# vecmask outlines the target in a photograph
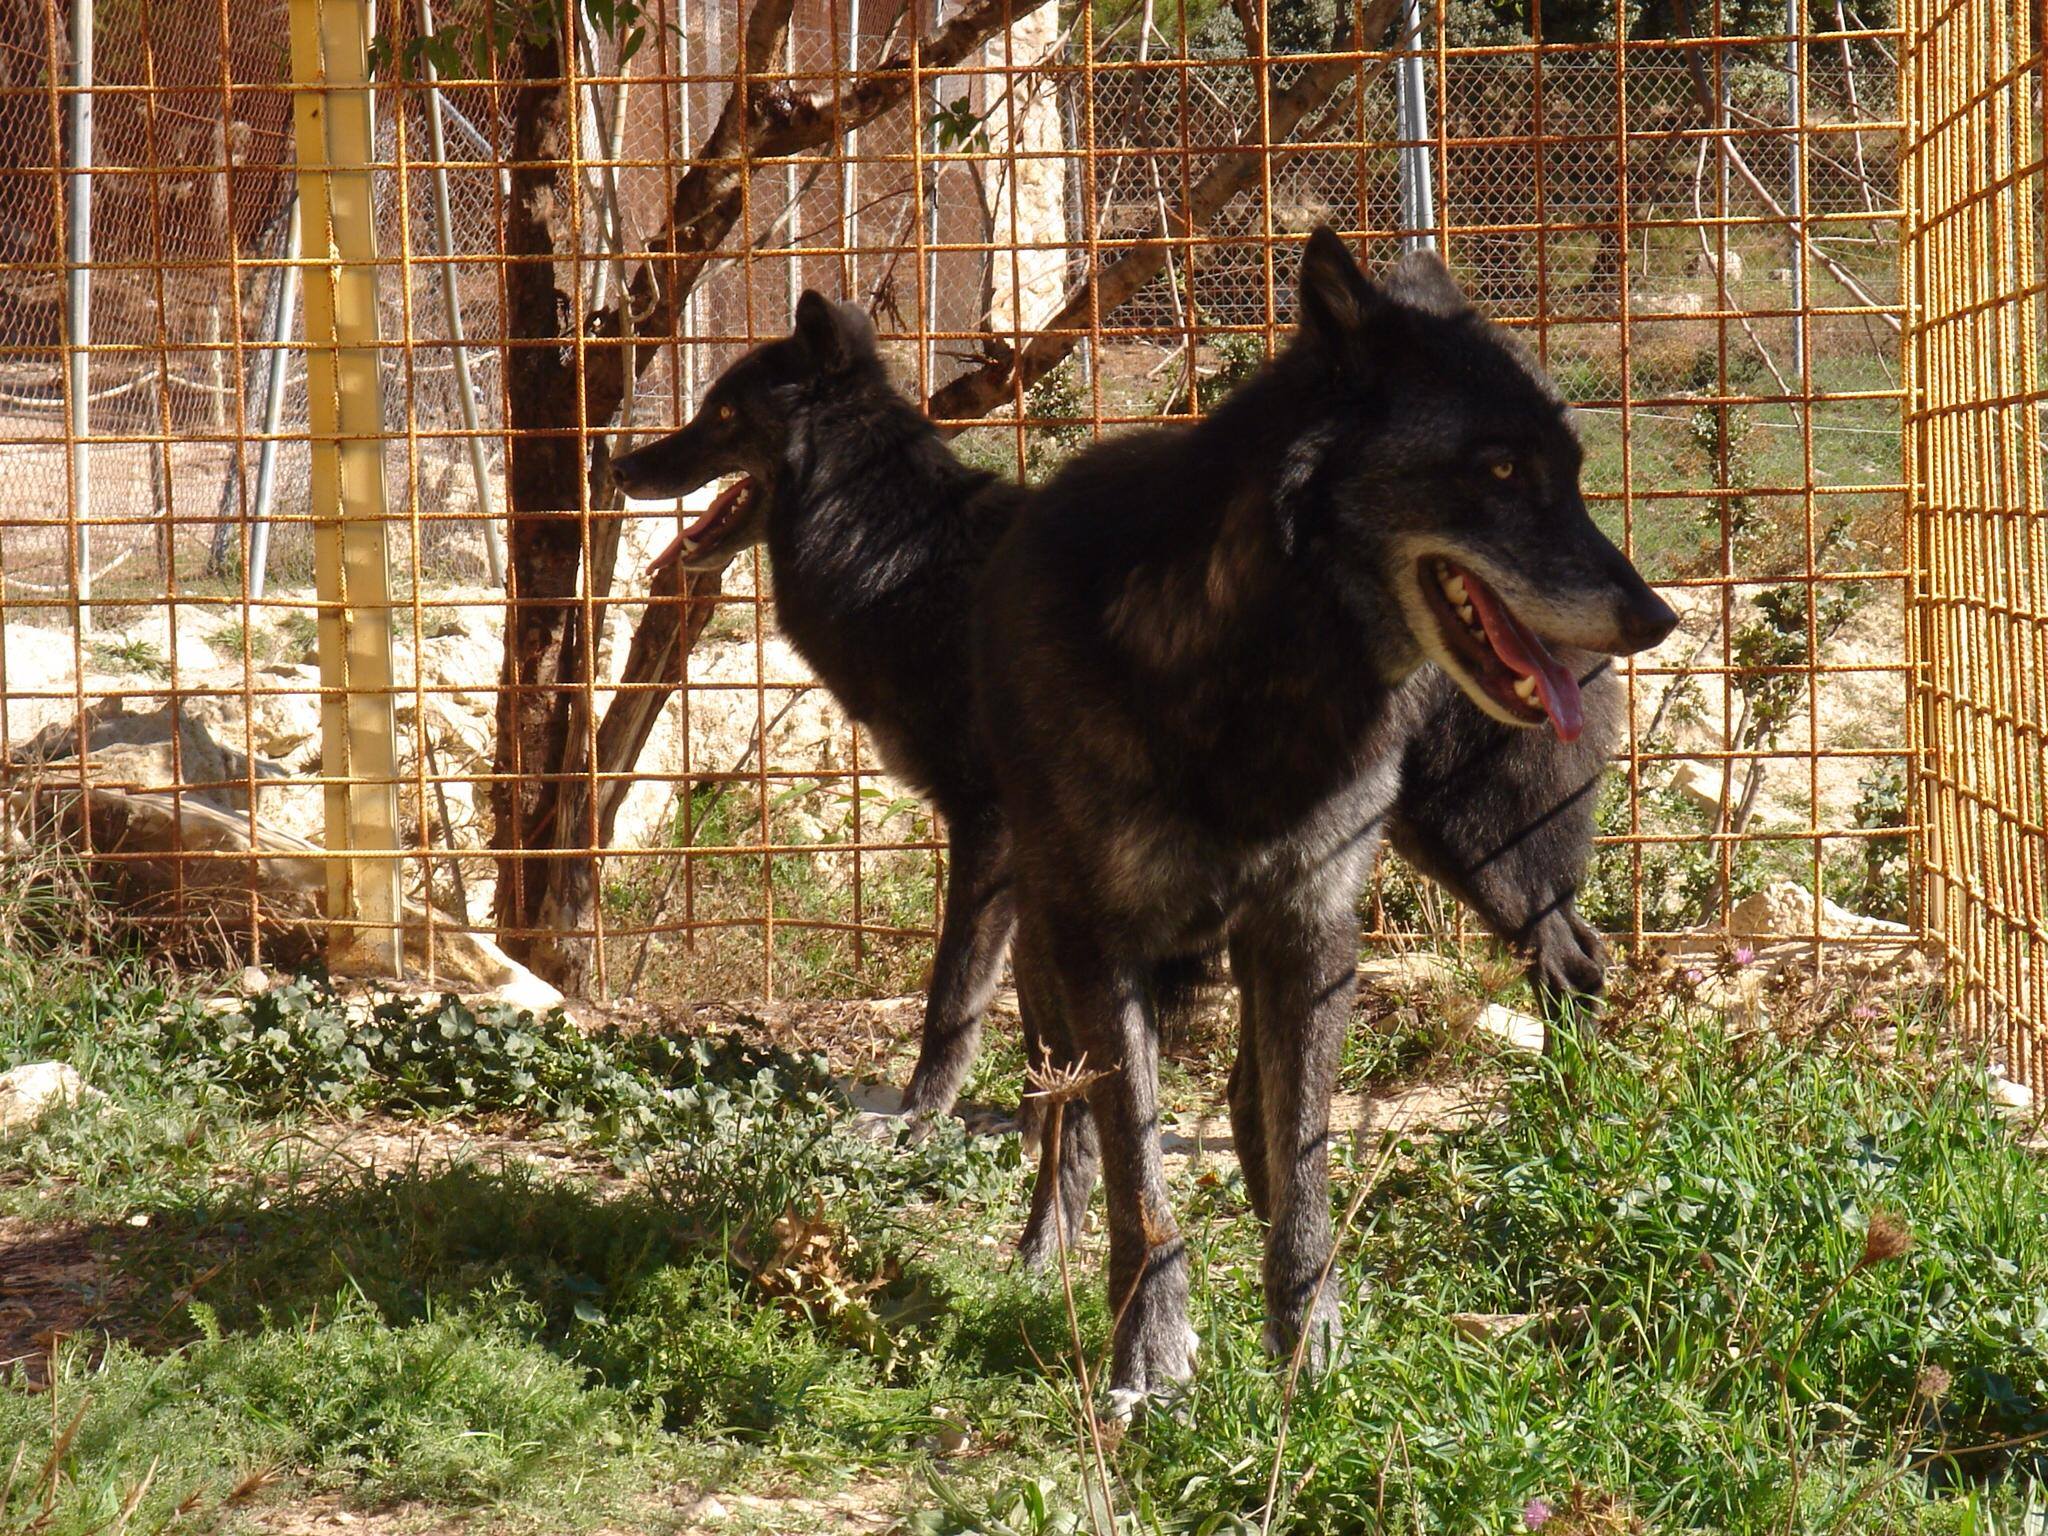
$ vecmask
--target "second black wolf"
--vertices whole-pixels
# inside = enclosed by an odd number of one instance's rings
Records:
[[[1655,645],[1677,620],[1591,520],[1579,493],[1580,450],[1564,402],[1528,358],[1473,310],[1435,258],[1408,258],[1385,285],[1367,281],[1333,232],[1312,236],[1301,269],[1302,328],[1289,348],[1200,423],[1128,434],[1083,451],[1034,496],[987,566],[976,629],[977,701],[1002,794],[1019,923],[1014,962],[1022,1005],[1056,1058],[1091,1068],[1086,1099],[1068,1106],[1044,1150],[1032,1232],[1077,1218],[1098,1162],[1107,1187],[1113,1393],[1127,1401],[1169,1388],[1192,1369],[1187,1257],[1165,1189],[1158,1124],[1159,1009],[1190,958],[1226,945],[1240,1001],[1240,1042],[1228,1093],[1234,1144],[1254,1208],[1268,1226],[1263,1273],[1270,1347],[1325,1355],[1335,1330],[1327,1156],[1330,1098],[1355,985],[1358,893],[1411,763],[1431,701],[1408,685],[1433,660],[1474,706],[1509,729],[1543,728],[1568,743],[1585,739],[1586,697],[1561,645],[1611,656]],[[1445,846],[1489,837],[1490,816],[1454,807],[1433,834]]]
[[[621,487],[639,497],[683,496],[727,475],[741,476],[655,560],[710,570],[757,541],[767,543],[779,625],[877,746],[890,770],[928,796],[948,824],[948,883],[918,1062],[904,1104],[914,1115],[947,1113],[967,1076],[1013,926],[1006,831],[973,716],[968,636],[977,578],[1030,493],[959,461],[934,425],[892,387],[863,313],[806,292],[791,335],[748,351],[719,377],[686,427],[615,462]],[[1407,685],[1413,721],[1391,833],[1398,849],[1528,957],[1537,987],[1555,999],[1596,994],[1602,977],[1600,943],[1572,911],[1591,839],[1590,788],[1605,764],[1620,710],[1611,677],[1588,680],[1585,732],[1571,745],[1489,721],[1443,673],[1427,668]]]
[[[1012,929],[1004,831],[985,757],[973,730],[968,625],[976,579],[1028,492],[957,459],[929,419],[891,386],[866,315],[808,290],[800,297],[792,335],[746,352],[711,385],[696,415],[683,429],[615,462],[621,488],[640,497],[682,496],[729,474],[742,476],[655,561],[715,570],[757,540],[767,544],[778,623],[791,642],[872,741],[889,770],[929,799],[947,824],[947,886],[917,1069],[904,1106],[915,1115],[949,1112],[973,1063],[981,1020],[993,996]]]

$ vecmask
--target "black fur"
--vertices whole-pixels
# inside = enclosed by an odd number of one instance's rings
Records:
[[[1114,1391],[1127,1401],[1168,1388],[1193,1368],[1185,1310],[1188,1267],[1161,1173],[1156,1073],[1161,980],[1192,956],[1226,945],[1241,1000],[1241,1042],[1230,1095],[1234,1140],[1254,1206],[1268,1225],[1265,1277],[1269,1346],[1326,1356],[1336,1329],[1335,1293],[1317,1290],[1330,1250],[1326,1152],[1329,1101],[1355,980],[1358,896],[1408,764],[1485,778],[1483,742],[1439,760],[1418,735],[1442,699],[1409,683],[1426,657],[1439,658],[1474,704],[1504,721],[1529,718],[1484,663],[1462,659],[1422,583],[1449,558],[1546,639],[1614,655],[1656,643],[1676,620],[1590,520],[1576,488],[1580,454],[1561,401],[1527,358],[1469,308],[1433,262],[1405,262],[1386,287],[1367,282],[1334,234],[1312,236],[1302,270],[1303,330],[1291,347],[1202,422],[1117,437],[1078,455],[1033,499],[989,561],[976,628],[977,702],[1011,840],[1021,998],[1047,1053],[1104,1073],[1064,1115],[1058,1209],[1073,1223],[1098,1154],[1108,1191]],[[1450,814],[1417,843],[1481,901],[1499,892],[1488,861],[1497,823]],[[1044,1162],[1026,1250],[1045,1251],[1056,1223],[1050,1169]],[[1502,925],[1524,925],[1555,893],[1495,907]],[[1538,834],[1533,863],[1554,856]]]
[[[1406,743],[1396,804],[1388,823],[1388,839],[1407,862],[1456,897],[1494,934],[1527,958],[1530,979],[1552,1028],[1603,992],[1607,946],[1575,910],[1589,862],[1599,784],[1625,725],[1625,694],[1607,659],[1570,654],[1585,695],[1586,729],[1576,742],[1561,743],[1547,730],[1510,727],[1483,715],[1448,676],[1434,666],[1420,671],[1407,687],[1421,695],[1422,721]]]
[[[750,476],[755,490],[747,512],[723,536],[682,556],[692,566],[723,564],[742,543],[765,536],[779,623],[792,643],[868,734],[890,771],[925,793],[945,820],[949,841],[947,888],[917,1071],[905,1107],[917,1114],[948,1112],[973,1063],[982,1019],[995,990],[1012,925],[1003,832],[986,763],[970,724],[969,597],[991,550],[1021,504],[1024,490],[959,462],[926,417],[892,388],[863,314],[806,292],[792,336],[749,351],[714,383],[688,427],[615,463],[621,486],[641,496],[680,495],[733,472]]]

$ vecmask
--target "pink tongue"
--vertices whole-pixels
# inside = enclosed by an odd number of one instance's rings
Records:
[[[705,511],[679,532],[675,539],[650,561],[645,571],[650,577],[670,565],[703,539],[732,509],[741,496],[749,490],[752,484],[750,477],[744,477],[731,487],[718,495]]]
[[[1487,587],[1468,572],[1463,572],[1466,588],[1496,655],[1520,677],[1534,677],[1547,715],[1559,740],[1573,742],[1583,730],[1583,714],[1578,680],[1554,658],[1540,640],[1495,598]]]
[[[692,542],[697,541],[726,515],[746,492],[751,482],[744,476],[732,486],[720,493],[699,517],[683,530],[682,537]]]

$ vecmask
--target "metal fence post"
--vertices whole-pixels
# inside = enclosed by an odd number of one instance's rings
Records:
[[[92,208],[94,41],[94,0],[72,0],[73,94],[70,101],[69,192],[66,235],[68,372],[71,395],[67,403],[72,475],[73,549],[77,622],[82,633],[91,629],[92,570],[89,521],[91,516],[90,395]]]
[[[396,975],[402,958],[391,618],[373,194],[374,129],[368,71],[370,0],[290,0],[290,22],[300,206],[306,261],[303,304],[319,629],[326,842],[330,851],[349,854],[327,864],[331,954]]]
[[[302,208],[295,193],[289,211],[283,248],[284,258],[273,286],[273,305],[266,339],[270,345],[266,368],[263,428],[252,507],[247,582],[252,601],[262,600],[267,584],[267,566],[283,405],[288,381],[289,361],[286,350],[298,305],[302,243]]]
[[[1401,55],[1395,75],[1398,133],[1403,145],[1398,153],[1404,250],[1435,249],[1434,165],[1430,138],[1426,72],[1421,52],[1424,0],[1406,0],[1403,13]]]

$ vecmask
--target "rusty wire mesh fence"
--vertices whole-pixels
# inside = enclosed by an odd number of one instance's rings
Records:
[[[1395,5],[744,0],[378,8],[368,109],[370,258],[300,204],[307,103],[340,103],[365,60],[293,49],[355,0],[130,0],[100,7],[88,89],[73,8],[15,0],[0,15],[0,705],[18,859],[54,835],[153,920],[282,958],[316,945],[327,870],[389,877],[410,964],[458,975],[489,936],[589,991],[659,997],[886,994],[918,985],[932,934],[940,845],[925,807],[889,779],[778,630],[758,556],[689,591],[653,589],[640,572],[679,509],[614,505],[606,453],[684,420],[707,382],[817,287],[874,313],[895,369],[979,463],[1035,478],[1096,433],[1201,410],[1286,333],[1299,238],[1328,221],[1377,265],[1426,232],[1479,300],[1525,336],[1581,412],[1589,501],[1683,615],[1679,632],[1627,670],[1631,720],[1584,909],[1634,942],[1719,933],[1845,968],[1908,931],[1938,939],[1975,1025],[2010,1035],[2014,1075],[2042,1075],[2027,1032],[2048,1022],[2048,865],[2043,829],[2042,35],[2022,0],[1863,5],[1437,6],[1404,49]],[[375,296],[367,382],[382,472],[378,589],[347,559],[317,462],[327,353],[306,329],[353,271]],[[1390,868],[1366,918],[1373,939],[1455,927],[1441,900]],[[332,817],[365,787],[385,796],[391,846],[334,846]],[[393,752],[385,770],[342,748],[348,699],[380,700]],[[1425,151],[1435,224],[1403,229],[1403,147]],[[1396,59],[1419,58],[1426,135],[1400,139]],[[88,294],[65,243],[89,194]],[[89,93],[95,123],[88,166],[73,109]]]

